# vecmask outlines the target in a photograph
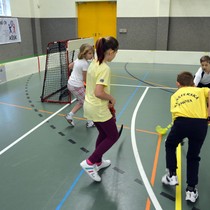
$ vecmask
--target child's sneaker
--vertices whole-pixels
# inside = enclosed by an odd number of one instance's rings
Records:
[[[161,180],[163,184],[168,185],[169,185],[173,186],[178,185],[178,179],[176,175],[172,175],[170,178],[169,173],[165,174],[162,178],[162,180]]]
[[[87,129],[88,128],[95,127],[95,125],[93,121],[88,121],[86,124]]]
[[[198,191],[195,187],[194,191],[192,191],[186,190],[186,196],[185,200],[188,201],[190,201],[194,203],[194,201],[195,203],[198,197]]]
[[[98,171],[102,169],[103,168],[109,167],[111,165],[111,161],[110,160],[106,160],[102,159],[102,161],[100,165],[96,165],[96,170]]]
[[[69,124],[74,127],[75,126],[73,118],[70,114],[67,114],[66,117],[65,117]]]
[[[86,160],[85,160],[81,162],[80,165],[84,170],[94,181],[99,182],[101,181],[101,177],[99,176],[97,171],[95,163],[94,165],[88,165]]]

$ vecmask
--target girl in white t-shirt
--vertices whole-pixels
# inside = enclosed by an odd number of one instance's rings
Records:
[[[85,88],[84,84],[86,81],[86,75],[90,60],[92,60],[94,55],[94,47],[88,44],[82,44],[79,51],[78,58],[72,63],[70,63],[70,68],[74,67],[73,68],[71,75],[69,78],[67,86],[70,92],[74,95],[78,102],[76,104],[70,112],[66,115],[66,119],[69,123],[71,126],[75,126],[75,124],[73,118],[74,114],[82,107],[85,99]],[[94,127],[94,123],[90,120],[87,120],[86,127]]]

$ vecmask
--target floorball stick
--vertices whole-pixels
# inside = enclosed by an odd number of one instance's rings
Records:
[[[159,125],[157,125],[155,131],[156,129],[156,132],[160,134],[165,135],[170,128],[172,127],[172,123],[171,123],[166,127],[164,128]]]

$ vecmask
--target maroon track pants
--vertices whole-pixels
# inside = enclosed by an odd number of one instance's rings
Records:
[[[92,164],[98,163],[102,161],[102,157],[104,153],[108,151],[117,140],[118,140],[119,136],[118,130],[114,118],[112,118],[105,122],[94,122],[95,125],[99,132],[96,142],[95,150],[89,158],[88,158],[90,162],[94,163]]]

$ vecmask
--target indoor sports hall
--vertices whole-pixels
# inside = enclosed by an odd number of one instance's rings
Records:
[[[0,209],[5,210],[127,210],[209,210],[209,160],[210,135],[209,130],[200,154],[199,185],[198,183],[199,197],[195,203],[185,201],[186,179],[186,156],[188,148],[187,138],[177,147],[177,171],[179,186],[167,186],[162,184],[161,179],[166,172],[165,147],[165,140],[170,129],[165,134],[161,134],[156,131],[156,125],[166,128],[171,122],[170,103],[171,95],[177,90],[176,83],[177,74],[183,71],[189,71],[194,75],[200,66],[200,58],[204,55],[210,55],[210,48],[208,40],[210,29],[210,2],[203,0],[198,2],[194,0],[190,1],[164,0],[150,0],[146,2],[142,0],[120,1],[79,0],[75,1],[58,1],[22,0],[20,5],[20,1],[1,0],[0,5],[0,127],[1,132],[0,145],[0,166],[1,170],[0,189]],[[121,45],[114,60],[108,64],[111,69],[111,93],[116,99],[116,121],[118,129],[123,125],[123,130],[117,143],[103,156],[111,161],[111,165],[106,169],[102,169],[99,173],[102,179],[100,183],[95,182],[84,172],[79,163],[90,156],[95,147],[95,143],[98,132],[95,127],[87,128],[82,108],[74,117],[75,127],[70,126],[65,117],[77,101],[66,89],[66,83],[69,71],[68,64],[76,59],[79,47],[85,42],[94,45],[99,36],[115,36]],[[62,83],[65,87],[60,91],[53,91]],[[46,101],[44,95],[45,89],[49,92]],[[52,100],[55,92],[57,98]]]
[[[102,183],[94,183],[82,170],[79,163],[89,155],[94,148],[97,132],[96,128],[86,128],[86,123],[81,110],[75,119],[76,126],[71,128],[64,117],[74,104],[44,103],[40,101],[43,79],[43,72],[33,74],[2,84],[0,89],[1,136],[0,154],[1,176],[1,193],[0,202],[3,209],[83,209],[93,210],[104,209],[122,210],[151,209],[182,209],[186,210],[199,209],[208,209],[208,196],[209,192],[208,171],[207,167],[209,155],[209,133],[201,153],[201,160],[199,181],[199,200],[194,204],[186,203],[185,199],[186,175],[186,160],[187,142],[178,149],[179,180],[180,184],[176,187],[166,187],[162,185],[161,178],[165,173],[165,154],[164,141],[166,137],[159,134],[155,131],[155,127],[159,125],[166,127],[171,121],[169,106],[170,97],[175,90],[175,82],[176,74],[182,70],[195,71],[197,66],[188,65],[125,63],[110,63],[113,70],[112,77],[112,90],[116,99],[117,123],[119,130],[122,123],[124,128],[121,136],[117,143],[104,157],[111,159],[112,163],[110,167],[101,172]]]

